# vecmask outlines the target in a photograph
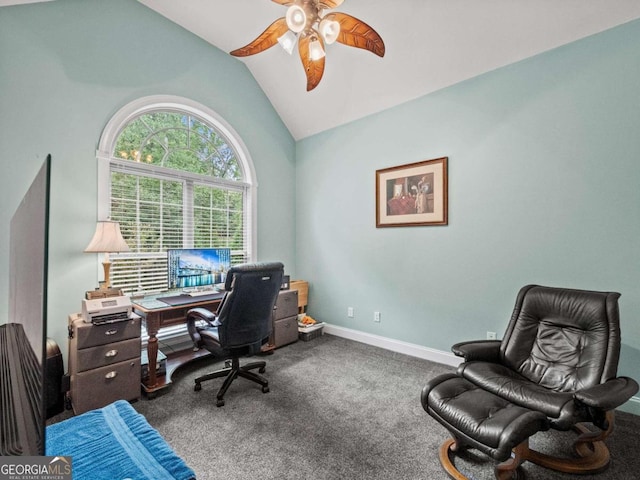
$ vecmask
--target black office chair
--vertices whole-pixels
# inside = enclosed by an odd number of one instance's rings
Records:
[[[224,405],[224,395],[234,379],[240,376],[260,384],[264,394],[269,391],[268,382],[265,378],[250,370],[259,369],[259,373],[264,373],[266,365],[265,361],[253,362],[240,367],[239,357],[260,353],[262,345],[267,342],[272,330],[272,313],[282,282],[284,268],[282,263],[245,264],[232,267],[228,272],[225,284],[226,293],[218,309],[215,314],[203,308],[194,308],[187,312],[187,328],[196,348],[204,347],[215,355],[227,357],[225,368],[195,379],[195,391],[201,390],[201,382],[215,378],[225,377],[224,383],[218,392],[216,405],[220,407]],[[197,320],[203,320],[207,326],[197,325]]]

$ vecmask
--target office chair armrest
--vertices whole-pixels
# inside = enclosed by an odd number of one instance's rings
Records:
[[[630,399],[634,394],[638,392],[639,387],[636,381],[628,377],[619,377],[601,384],[575,392],[575,397],[578,401],[591,408],[607,411],[615,409]]]
[[[501,340],[477,340],[475,341],[468,341],[458,343],[452,346],[452,352],[456,355],[464,358],[466,362],[477,360],[490,362],[494,363],[499,361]]]
[[[218,326],[217,318],[215,314],[208,310],[203,308],[193,308],[188,311],[186,317],[187,329],[196,349],[200,349],[202,339],[195,323],[199,320],[203,320],[210,326]]]

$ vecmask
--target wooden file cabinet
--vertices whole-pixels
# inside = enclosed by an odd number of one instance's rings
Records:
[[[294,342],[298,340],[298,327],[297,323],[298,305],[298,291],[294,290],[281,290],[279,294],[273,314],[273,330],[272,337],[269,343],[275,348]]]
[[[94,325],[84,322],[79,314],[69,316],[69,372],[71,383],[70,395],[74,413],[80,414],[90,410],[103,407],[118,399],[131,400],[139,399],[141,394],[140,378],[141,374],[140,355],[141,351],[140,330],[140,318],[136,316],[130,320],[102,325]]]

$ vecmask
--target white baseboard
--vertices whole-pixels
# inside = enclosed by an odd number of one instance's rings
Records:
[[[356,341],[388,350],[447,365],[456,367],[461,363],[462,359],[451,353],[438,350],[373,334],[363,332],[343,327],[327,324],[324,328],[325,333]],[[633,397],[618,409],[636,415],[640,415],[640,397]]]
[[[414,344],[388,338],[343,327],[327,324],[324,328],[325,333],[356,341],[388,350],[451,366],[456,367],[461,363],[462,359],[449,352],[445,352]]]
[[[636,415],[640,415],[640,397],[632,397],[631,399],[620,407],[619,406],[619,410]]]

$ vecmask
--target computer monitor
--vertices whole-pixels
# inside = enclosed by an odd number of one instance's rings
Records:
[[[193,248],[189,249],[168,249],[168,289],[192,288],[203,287],[223,283],[226,278],[226,273],[231,266],[231,254],[229,248]]]

